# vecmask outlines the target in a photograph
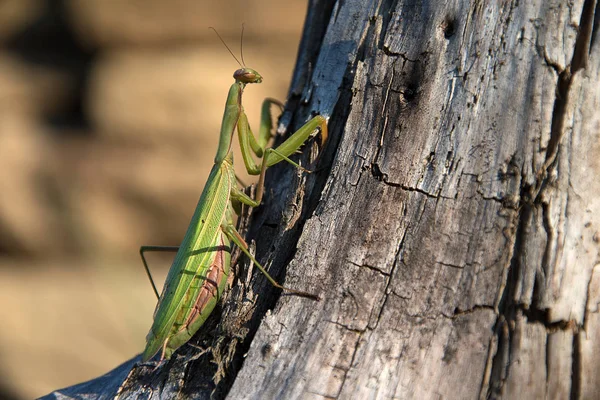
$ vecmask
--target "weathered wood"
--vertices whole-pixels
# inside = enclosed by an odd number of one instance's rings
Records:
[[[274,297],[259,276],[254,282],[251,307],[237,308],[243,290],[235,286],[219,329],[213,329],[222,346],[216,352],[226,373],[216,393],[233,399],[298,398],[595,398],[600,390],[600,312],[600,112],[600,41],[595,1],[468,2],[389,2],[352,0],[312,2],[286,111],[281,120],[280,132],[299,125],[312,111],[330,116],[331,140],[319,162],[320,172],[307,176],[280,166],[269,173],[270,197],[254,214],[249,234],[257,240],[259,259],[268,259],[276,272],[287,264],[286,285],[323,294],[319,303],[292,296]],[[209,397],[214,388],[209,354],[189,363],[198,350],[189,347],[156,372],[147,366],[135,367],[120,390],[121,398]],[[73,396],[78,392],[68,389],[61,392]],[[201,337],[195,343],[213,343]],[[255,335],[256,323],[265,315]]]

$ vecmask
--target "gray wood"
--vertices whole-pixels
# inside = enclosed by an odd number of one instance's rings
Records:
[[[268,260],[272,271],[286,269],[285,285],[322,294],[322,302],[286,295],[279,297],[257,276],[248,287],[236,285],[225,303],[221,324],[207,324],[217,341],[217,362],[223,371],[216,393],[233,399],[406,398],[596,398],[600,389],[600,314],[600,112],[600,45],[596,1],[467,2],[389,2],[349,0],[347,2],[312,1],[286,110],[279,125],[281,133],[298,126],[314,111],[329,116],[330,140],[317,165],[318,171],[308,176],[281,165],[269,172],[269,195],[262,207],[254,211],[248,236],[256,239],[259,260]],[[122,398],[208,397],[213,389],[210,353],[190,362],[199,351],[187,346],[161,369],[137,365],[119,389]],[[47,397],[76,396],[70,388]],[[312,166],[314,147],[302,157]],[[244,296],[254,300],[240,308]],[[213,343],[201,336],[195,343]]]

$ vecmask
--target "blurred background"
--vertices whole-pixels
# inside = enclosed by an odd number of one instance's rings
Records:
[[[141,244],[177,245],[183,236],[213,161],[226,96],[237,64],[208,26],[214,26],[238,55],[241,26],[245,22],[244,54],[247,65],[262,73],[264,84],[247,87],[243,103],[253,126],[257,128],[261,100],[268,95],[285,101],[308,1],[236,0],[218,2],[197,0],[0,0],[0,398],[31,398],[101,375],[142,351],[156,301],[137,252]],[[160,287],[170,263],[169,257],[150,255],[150,260]],[[244,170],[237,156],[238,172]]]

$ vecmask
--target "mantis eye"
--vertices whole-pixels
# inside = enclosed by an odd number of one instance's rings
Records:
[[[258,83],[262,82],[262,77],[255,71],[248,68],[242,68],[244,69],[239,69],[235,72],[233,76],[234,78],[235,79],[244,83]]]

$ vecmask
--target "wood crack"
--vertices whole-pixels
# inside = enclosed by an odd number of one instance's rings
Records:
[[[353,367],[358,349],[360,345],[362,337],[366,331],[366,330],[358,333],[358,336],[353,348],[352,355],[350,360],[348,369],[344,371],[344,375],[339,386],[339,390],[335,398],[339,398],[339,396],[342,392],[344,388],[346,381],[348,373]],[[365,329],[369,329],[368,327]]]
[[[458,308],[455,309],[452,315],[449,316],[442,314],[445,318],[454,319],[460,316],[468,315],[482,310],[496,312],[496,311],[495,307],[486,305],[476,305],[468,309],[462,310]]]
[[[536,184],[531,197],[535,202],[538,201],[543,190],[548,184],[548,170],[554,163],[556,159],[560,148],[560,144],[565,133],[564,125],[567,114],[566,107],[568,103],[573,77],[574,74],[586,67],[588,58],[594,21],[594,15],[593,11],[595,0],[586,0],[582,10],[579,27],[580,28],[575,41],[572,60],[564,69],[555,62],[551,60],[544,48],[543,55],[545,62],[557,72],[558,76],[556,88],[556,95],[553,110],[550,131],[550,138],[547,145],[545,160],[541,168],[537,173]]]
[[[580,395],[582,382],[581,361],[582,356],[581,351],[580,340],[579,335],[573,335],[572,354],[571,374],[572,380],[570,396],[570,399],[575,400],[581,399]]]
[[[365,169],[369,169],[373,177],[379,181],[389,186],[394,187],[400,188],[406,191],[415,192],[422,194],[430,198],[437,199],[443,197],[438,194],[433,194],[421,189],[394,182],[388,180],[388,174],[382,172],[378,164],[372,162],[370,166],[364,166]]]
[[[364,264],[357,263],[349,259],[346,259],[347,262],[359,268],[366,268],[382,275],[387,278],[389,278],[391,274],[386,272],[379,268],[375,266]]]

